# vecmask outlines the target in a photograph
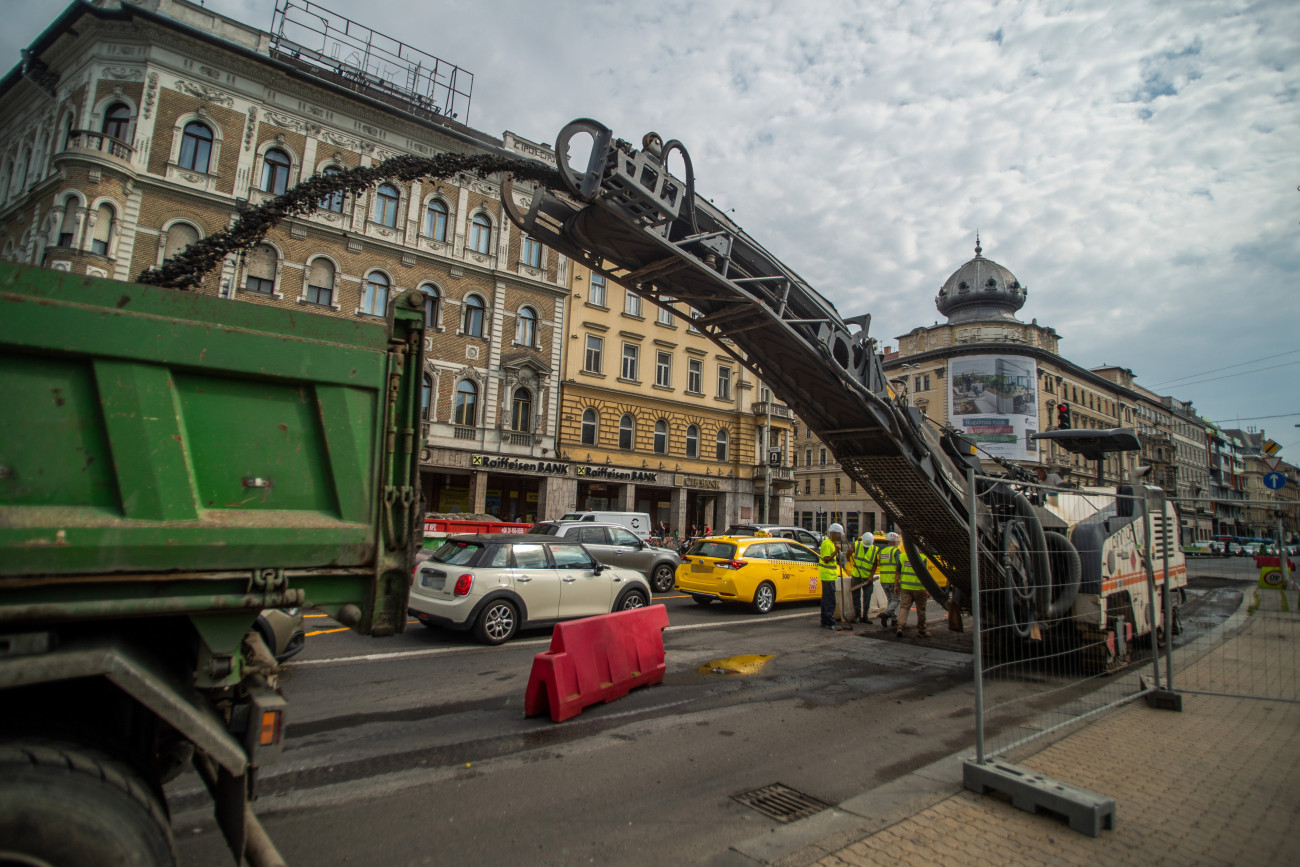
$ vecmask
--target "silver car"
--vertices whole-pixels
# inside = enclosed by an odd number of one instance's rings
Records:
[[[525,535],[543,535],[579,541],[592,553],[600,563],[636,570],[645,577],[655,592],[668,592],[674,588],[676,570],[680,563],[680,555],[672,550],[651,545],[623,526],[609,522],[573,521],[539,521]]]
[[[642,607],[650,601],[650,586],[639,572],[601,564],[583,546],[574,540],[527,534],[474,534],[448,537],[414,572],[408,606],[410,613],[425,626],[472,631],[481,642],[497,646],[515,636],[520,628]]]

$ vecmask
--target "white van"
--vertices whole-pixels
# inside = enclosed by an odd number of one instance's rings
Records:
[[[558,520],[565,521],[584,521],[607,522],[618,524],[627,528],[644,541],[648,540],[653,529],[648,513],[608,511],[585,511],[565,514]]]

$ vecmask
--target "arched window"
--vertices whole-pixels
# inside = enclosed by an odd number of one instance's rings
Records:
[[[115,219],[115,212],[112,206],[108,204],[101,204],[99,207],[91,245],[92,252],[104,256],[108,256],[113,235]]]
[[[58,247],[73,248],[76,241],[77,216],[76,212],[80,205],[79,199],[69,196],[63,203],[64,210],[58,238]]]
[[[197,229],[187,223],[177,223],[168,228],[166,234],[166,243],[164,248],[162,265],[166,265],[174,258],[199,240],[199,234]]]
[[[597,440],[598,424],[598,415],[595,409],[589,408],[584,411],[582,418],[581,433],[581,443],[585,445],[595,445]]]
[[[429,202],[426,211],[424,233],[426,237],[438,242],[446,242],[448,215],[448,207],[440,200],[434,199]]]
[[[391,228],[395,228],[397,224],[398,209],[400,198],[397,188],[390,184],[381,184],[376,191],[373,221],[381,225]]]
[[[728,432],[724,429],[720,429],[717,434],[716,441],[716,460],[720,462],[724,462],[728,460],[727,454],[728,446]]]
[[[378,316],[384,316],[386,311],[390,284],[388,277],[380,271],[370,272],[366,280],[362,302],[362,313]]]
[[[525,265],[534,268],[540,268],[542,263],[542,246],[540,242],[526,235],[523,239],[522,261]]]
[[[619,431],[619,448],[625,450],[630,450],[634,447],[635,425],[634,417],[630,414],[625,414],[620,418]]]
[[[274,248],[266,244],[259,244],[246,254],[247,274],[245,287],[246,291],[268,294],[273,294],[278,263],[278,255]]]
[[[656,421],[654,433],[654,452],[661,455],[667,454],[668,448],[668,424],[665,420],[661,419]]]
[[[102,131],[107,135],[123,141],[130,141],[129,132],[133,116],[130,108],[126,104],[118,102],[110,106],[105,114]]]
[[[318,207],[323,210],[331,211],[337,213],[343,213],[345,192],[339,189],[329,193],[318,202]],[[322,172],[322,177],[329,177],[341,175],[341,170],[336,166],[328,166]]]
[[[537,328],[538,320],[537,313],[530,307],[524,306],[517,316],[515,341],[518,345],[533,347],[537,345]]]
[[[693,424],[687,427],[685,440],[686,456],[689,458],[699,458],[699,428]]]
[[[324,257],[319,257],[312,261],[308,270],[308,281],[306,299],[308,303],[331,306],[334,300],[335,270],[333,263]]]
[[[489,218],[483,214],[476,214],[473,219],[471,225],[470,246],[472,251],[482,254],[486,254],[490,252],[492,236],[492,224]]]
[[[181,169],[207,173],[209,169],[213,140],[213,133],[209,127],[199,121],[192,121],[184,127],[178,162]]]
[[[456,425],[471,426],[475,424],[477,416],[477,400],[478,392],[476,384],[470,380],[466,379],[461,381],[457,386],[454,409],[453,421]]]
[[[511,419],[511,429],[516,432],[527,433],[532,431],[532,398],[530,392],[526,389],[522,387],[516,389],[513,395]]]
[[[438,325],[440,314],[440,291],[431,284],[425,284],[420,290],[424,297],[425,324],[427,329],[433,329]]]
[[[468,295],[465,300],[462,327],[462,333],[468,336],[477,337],[483,337],[484,317],[485,308],[483,301],[476,295]]]
[[[429,417],[433,387],[433,378],[426,373],[422,378],[421,407],[421,417],[427,420]]]

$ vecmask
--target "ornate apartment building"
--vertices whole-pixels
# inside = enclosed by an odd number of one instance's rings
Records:
[[[1059,354],[1059,336],[1052,328],[1020,321],[1014,314],[1026,303],[1028,291],[1008,268],[984,257],[977,241],[976,255],[944,281],[935,305],[948,321],[914,329],[898,338],[898,352],[886,351],[885,369],[899,389],[936,424],[961,428],[987,455],[1039,467],[1072,483],[1097,484],[1097,464],[1051,444],[1032,440],[1034,434],[1057,427],[1060,404],[1068,405],[1072,428],[1134,427],[1139,394],[1101,374],[1074,364]],[[1134,454],[1108,456],[1100,472],[1103,484],[1117,484],[1138,461]],[[997,467],[985,458],[989,469]]]
[[[277,7],[278,33],[266,33],[182,0],[74,2],[27,51],[23,65],[0,81],[0,254],[8,260],[126,281],[234,221],[247,203],[256,204],[311,176],[409,154],[508,152],[536,156],[545,149],[510,136],[500,140],[471,129],[453,116],[468,110],[468,74],[404,47],[403,58],[372,56],[368,68],[330,63],[285,38],[295,7]],[[229,256],[196,291],[233,300],[353,319],[382,318],[395,297],[420,292],[426,312],[425,443],[420,456],[428,509],[535,518],[564,487],[555,470],[563,325],[570,277],[568,261],[517,232],[502,212],[497,183],[462,175],[436,182],[384,183],[360,195],[331,195],[312,213],[285,221],[246,256]],[[356,22],[320,19],[316,39],[369,38]],[[438,66],[455,87],[411,77],[403,64],[431,68]]]
[[[793,508],[793,475],[786,459],[791,449],[791,412],[731,356],[690,325],[692,310],[678,306],[662,307],[575,264],[571,287],[559,431],[562,453],[575,469],[568,508],[643,511],[681,533],[768,518],[771,523],[789,522]],[[775,466],[768,464],[771,450],[777,452]]]
[[[195,291],[232,300],[349,319],[380,319],[398,296],[420,293],[427,321],[421,478],[429,511],[489,513],[506,520],[530,521],[579,508],[636,508],[681,529],[791,513],[789,467],[764,471],[771,409],[771,446],[788,455],[789,409],[771,401],[737,362],[689,328],[686,310],[670,315],[606,285],[517,230],[502,211],[498,179],[459,176],[440,180],[383,183],[358,195],[330,194],[310,214],[286,220],[245,256],[229,256]],[[550,149],[506,132],[500,140],[467,126],[471,74],[320,7],[279,1],[269,33],[182,0],[97,0],[70,5],[24,54],[24,63],[0,81],[0,253],[6,260],[127,281],[234,221],[241,212],[312,176],[377,163],[395,155],[502,154],[554,163]],[[765,507],[764,479],[773,476]]]

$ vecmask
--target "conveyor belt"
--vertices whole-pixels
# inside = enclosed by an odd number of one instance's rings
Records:
[[[664,307],[685,304],[699,313],[692,324],[756,375],[822,439],[846,473],[866,489],[920,549],[943,560],[950,581],[969,599],[969,544],[965,468],[943,452],[938,437],[891,395],[874,346],[864,331],[852,332],[835,308],[707,201],[693,194],[692,184],[669,177],[655,154],[610,141],[604,128],[585,120],[567,126],[555,148],[563,161],[572,127],[597,134],[588,174],[569,172],[573,196],[534,191],[526,212],[508,182],[503,188],[503,200],[513,220],[533,237]],[[998,562],[988,555],[981,557],[982,585],[1000,584]],[[653,176],[656,189],[629,190],[630,179]],[[668,202],[663,186],[665,178],[689,193]],[[987,539],[981,549],[997,550]]]

